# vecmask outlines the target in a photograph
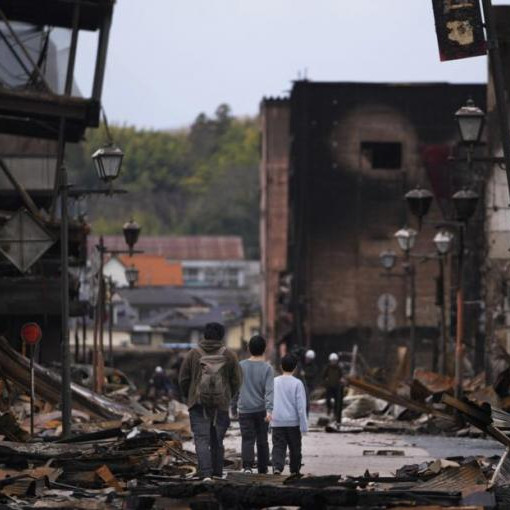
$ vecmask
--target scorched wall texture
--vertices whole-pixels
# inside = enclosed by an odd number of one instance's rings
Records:
[[[479,106],[485,106],[485,85],[322,83],[300,81],[295,83],[290,98],[288,254],[286,268],[292,276],[292,296],[289,308],[293,325],[291,342],[315,346],[321,353],[333,349],[349,349],[353,343],[381,342],[381,334],[377,332],[377,299],[383,292],[390,292],[397,298],[397,309],[394,313],[396,328],[392,335],[396,338],[406,336],[405,302],[406,290],[404,278],[383,278],[378,256],[382,250],[393,249],[400,255],[393,233],[406,224],[417,228],[415,219],[408,217],[403,195],[418,184],[433,191],[436,199],[418,238],[415,253],[434,253],[435,223],[450,212],[449,197],[464,183],[446,159],[458,138],[452,114],[471,96]],[[427,348],[427,340],[436,334],[435,279],[438,269],[435,260],[417,265],[417,322],[423,350]],[[268,219],[263,225],[262,237],[283,239],[283,232],[271,232],[272,228],[283,228],[281,222],[272,225]],[[267,272],[266,283],[272,290],[266,293],[266,309],[279,299]],[[268,216],[281,216],[283,209],[266,208]],[[266,162],[261,173],[275,170]],[[400,259],[394,272],[401,272]],[[273,321],[273,315],[267,315],[268,325]],[[277,129],[286,129],[281,121]],[[385,346],[375,343],[379,350]]]

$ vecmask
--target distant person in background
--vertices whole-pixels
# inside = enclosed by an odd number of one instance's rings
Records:
[[[240,364],[243,374],[243,380],[237,404],[237,409],[233,409],[236,415],[238,411],[242,442],[242,466],[245,473],[251,473],[255,459],[254,451],[255,443],[257,447],[257,463],[258,473],[268,473],[269,459],[268,428],[273,408],[273,392],[274,378],[273,369],[266,361],[264,355],[266,348],[266,341],[261,335],[256,335],[249,340],[248,348],[251,355],[248,359],[242,360]]]
[[[316,357],[315,351],[310,349],[306,351],[303,366],[303,373],[304,379],[308,392],[311,393],[315,387],[316,383],[317,383],[318,369],[315,359]]]
[[[297,356],[299,360],[296,376],[304,383],[306,393],[307,403],[306,412],[308,417],[310,409],[310,396],[315,386],[318,373],[318,368],[315,362],[315,353],[312,349],[307,350],[303,353],[304,349],[298,349],[292,353]]]
[[[223,477],[224,452],[223,439],[230,424],[229,413],[232,397],[237,394],[241,386],[242,376],[240,367],[235,353],[225,347],[224,340],[225,330],[222,324],[213,322],[206,324],[203,339],[199,341],[198,347],[191,350],[186,356],[180,369],[179,382],[182,394],[186,399],[189,410],[191,427],[193,433],[200,474],[204,481],[210,482],[213,476],[218,477]]]
[[[157,366],[149,382],[149,388],[148,392],[149,398],[160,398],[164,396],[168,396],[170,388],[170,381],[165,372],[161,366]]]
[[[342,380],[343,376],[342,371],[339,365],[339,356],[335,353],[331,353],[328,359],[328,363],[322,374],[322,383],[326,390],[326,404],[328,417],[333,412],[334,415],[337,421],[341,421],[341,413],[343,402],[343,391]]]

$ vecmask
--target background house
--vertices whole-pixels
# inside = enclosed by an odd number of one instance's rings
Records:
[[[127,268],[134,266],[138,271],[138,280],[136,284],[138,287],[153,286],[183,286],[183,281],[182,268],[180,262],[169,262],[164,256],[149,254],[136,254],[131,257],[127,255],[122,255],[111,257],[105,264],[103,272],[106,278],[111,278],[116,287],[129,287],[125,272]]]
[[[241,236],[146,236],[142,234],[136,246],[137,250],[143,251],[145,256],[158,256],[162,258],[150,261],[136,255],[132,258],[126,257],[119,258],[123,265],[137,259],[140,263],[144,262],[145,275],[144,284],[149,285],[150,275],[156,272],[156,268],[150,266],[156,263],[162,264],[160,260],[164,259],[170,264],[180,264],[182,271],[182,284],[187,287],[192,287],[196,290],[195,294],[199,296],[202,288],[206,294],[208,289],[241,289],[240,294],[248,294],[246,299],[259,303],[260,283],[260,261],[245,260],[243,242]],[[126,250],[125,242],[123,236],[103,236],[105,245],[109,250]],[[116,278],[121,281],[126,279],[122,274],[122,268],[112,260],[105,270],[111,273],[115,272]],[[99,241],[98,236],[89,236],[89,253],[92,253]]]

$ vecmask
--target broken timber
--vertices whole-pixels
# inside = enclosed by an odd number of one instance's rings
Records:
[[[212,484],[184,480],[162,485],[159,489],[160,495],[174,499],[192,498],[201,495],[206,495],[211,498],[211,502],[218,501],[226,508],[261,508],[279,506],[297,506],[301,508],[325,508],[329,506],[338,507],[342,506],[363,508],[386,505],[394,506],[406,502],[411,502],[413,506],[425,504],[433,504],[451,506],[458,504],[461,499],[461,492],[440,491],[382,490],[361,491],[336,485],[325,488],[320,488],[301,486],[288,486],[276,483],[270,484],[249,484],[230,483],[227,478],[226,482],[219,480]]]
[[[127,415],[134,416],[133,412],[129,407],[95,393],[79,385],[71,383],[73,407],[77,408],[99,418],[110,419],[117,419]],[[0,337],[0,369],[3,375],[27,391],[30,389],[30,377],[29,360],[13,349],[5,338]],[[61,380],[59,375],[52,371],[44,368],[34,363],[35,375],[35,386],[37,395],[49,402],[56,404],[60,402]]]
[[[350,377],[348,380],[350,385],[355,387],[377,398],[379,398],[393,404],[403,406],[410,410],[425,414],[429,414],[445,420],[453,422],[457,421],[455,417],[450,414],[444,412],[424,403],[409,399],[405,397],[398,395],[389,389],[383,386],[374,384],[360,379]]]

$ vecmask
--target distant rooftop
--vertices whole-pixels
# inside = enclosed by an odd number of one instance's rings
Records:
[[[242,238],[238,236],[144,236],[143,231],[135,248],[151,255],[159,255],[171,260],[181,261],[188,260],[244,260],[244,251]],[[127,247],[123,236],[108,236],[103,236],[105,245],[109,250],[125,250]],[[99,236],[88,236],[88,250],[89,254],[99,242]]]
[[[203,305],[202,301],[191,294],[188,289],[181,287],[136,287],[131,289],[127,288],[118,289],[120,296],[129,302],[131,306],[135,307],[139,306],[150,307],[190,307]]]
[[[160,255],[142,254],[136,254],[131,257],[127,255],[121,255],[117,257],[122,264],[126,269],[132,265],[136,267],[139,272],[137,286],[183,286],[182,268],[179,262],[168,262],[166,258]]]

